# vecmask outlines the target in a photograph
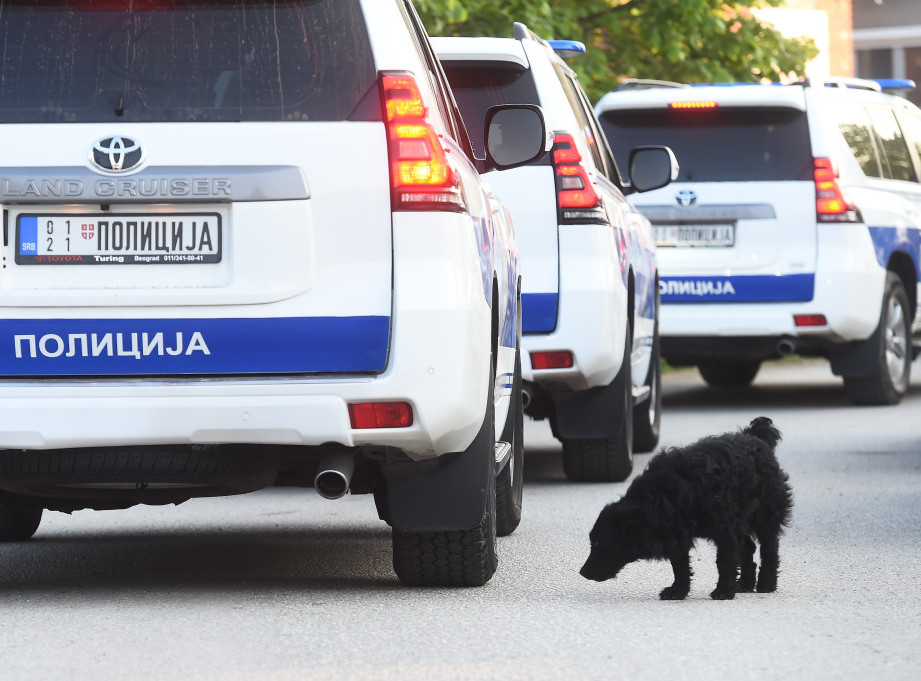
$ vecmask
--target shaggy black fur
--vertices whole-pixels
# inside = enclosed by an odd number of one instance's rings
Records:
[[[769,418],[759,416],[740,432],[707,437],[687,447],[666,449],[650,460],[646,470],[632,482],[623,498],[603,508],[590,534],[591,552],[581,571],[583,577],[598,581],[614,578],[626,564],[642,559],[669,559],[673,569],[675,582],[660,593],[662,600],[684,599],[689,592],[692,572],[689,553],[697,537],[712,540],[717,550],[718,583],[710,595],[714,599],[732,599],[736,592],[775,592],[779,562],[779,536],[789,523],[793,502],[787,475],[779,466],[773,450],[782,437]],[[756,584],[755,537],[759,541],[761,565]]]

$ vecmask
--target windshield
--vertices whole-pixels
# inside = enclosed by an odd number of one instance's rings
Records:
[[[344,120],[375,80],[375,71],[358,0],[296,0],[285,2],[242,0],[77,0],[0,2],[0,122],[219,121]]]
[[[813,164],[805,113],[794,109],[758,107],[749,109],[734,108],[690,110],[652,109],[605,111],[600,117],[602,128],[615,154],[616,162],[623,167],[627,167],[629,150],[640,145],[667,145],[674,151],[680,166],[679,182],[773,181],[782,180],[813,180]]]

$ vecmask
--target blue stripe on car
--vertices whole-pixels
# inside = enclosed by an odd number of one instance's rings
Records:
[[[557,322],[559,294],[555,293],[522,293],[522,333],[548,333],[555,330]]]
[[[771,275],[713,276],[673,277],[661,277],[660,282],[660,295],[662,303],[709,302],[780,302],[811,301],[814,295],[814,273]]]
[[[98,319],[0,320],[0,375],[15,376],[42,375],[182,375],[380,372],[386,367],[390,332],[390,318],[386,316],[360,316],[354,317],[176,319]]]
[[[904,252],[910,257],[914,265],[916,277],[921,281],[921,264],[919,264],[919,254],[921,254],[921,231],[913,228],[909,229],[883,226],[869,226],[868,228],[878,262],[883,268],[887,268],[892,255],[896,252]]]

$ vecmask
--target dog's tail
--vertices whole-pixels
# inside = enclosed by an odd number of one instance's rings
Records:
[[[743,429],[743,433],[756,437],[767,443],[772,449],[781,439],[781,433],[773,424],[772,419],[762,416],[754,419],[749,426]]]

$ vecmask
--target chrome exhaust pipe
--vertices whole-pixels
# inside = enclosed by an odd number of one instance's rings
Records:
[[[529,385],[523,385],[521,392],[522,405],[524,409],[528,408],[530,404],[532,396],[532,392]]]
[[[781,338],[776,345],[776,350],[781,357],[785,357],[793,354],[796,350],[796,341],[792,338]]]
[[[347,450],[324,454],[321,458],[314,481],[314,487],[321,496],[327,499],[337,499],[342,497],[348,492],[355,465],[355,454],[351,451]]]

